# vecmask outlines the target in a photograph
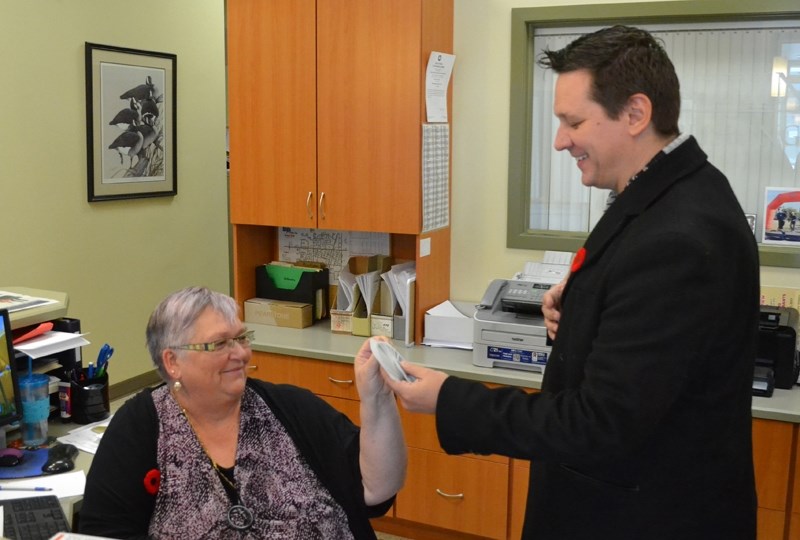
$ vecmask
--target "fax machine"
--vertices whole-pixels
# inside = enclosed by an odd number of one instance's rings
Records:
[[[492,281],[474,315],[474,331],[473,364],[485,367],[506,367],[539,372],[543,372],[551,349],[541,313],[541,302],[544,294],[551,285],[532,281],[506,280],[500,279]]]

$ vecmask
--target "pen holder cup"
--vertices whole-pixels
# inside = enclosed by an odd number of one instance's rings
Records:
[[[78,382],[72,381],[70,391],[72,421],[79,424],[88,424],[106,419],[110,413],[110,406],[108,382],[108,374],[104,372],[103,376],[82,380]]]

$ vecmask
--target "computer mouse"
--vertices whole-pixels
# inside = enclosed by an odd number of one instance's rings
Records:
[[[46,474],[56,474],[70,471],[74,469],[74,461],[78,454],[78,450],[74,445],[70,444],[58,443],[48,450],[48,456],[46,461],[41,470]]]
[[[15,448],[5,448],[0,451],[0,467],[11,467],[19,465],[22,461],[24,457],[24,453],[20,450]]]

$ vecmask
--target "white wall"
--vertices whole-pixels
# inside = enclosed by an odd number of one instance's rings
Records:
[[[511,9],[518,7],[539,7],[582,4],[621,3],[626,0],[556,2],[540,0],[455,0],[455,22],[454,49],[457,56],[454,70],[453,115],[453,185],[451,279],[451,298],[462,300],[478,300],[490,279],[501,277],[509,278],[529,260],[540,260],[543,253],[506,248],[506,226],[508,153]],[[762,267],[762,285],[800,286],[800,270]]]
[[[224,13],[222,0],[140,0],[134,3],[117,0],[0,0],[0,132],[0,213],[2,217],[0,286],[22,286],[62,291],[69,295],[69,316],[79,318],[92,344],[83,350],[88,362],[107,340],[117,349],[109,371],[112,384],[151,370],[152,365],[144,346],[144,326],[155,304],[170,291],[193,283],[229,292],[225,150],[226,113],[224,47]],[[177,54],[178,193],[177,197],[87,203],[87,189],[84,45],[88,42]]]

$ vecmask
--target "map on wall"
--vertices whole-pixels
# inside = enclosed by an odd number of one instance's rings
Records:
[[[324,262],[330,271],[330,284],[338,284],[339,273],[351,256],[368,255],[390,255],[390,235],[386,233],[376,233],[311,229],[282,227],[279,233],[279,244],[280,260],[288,262],[306,261]]]

